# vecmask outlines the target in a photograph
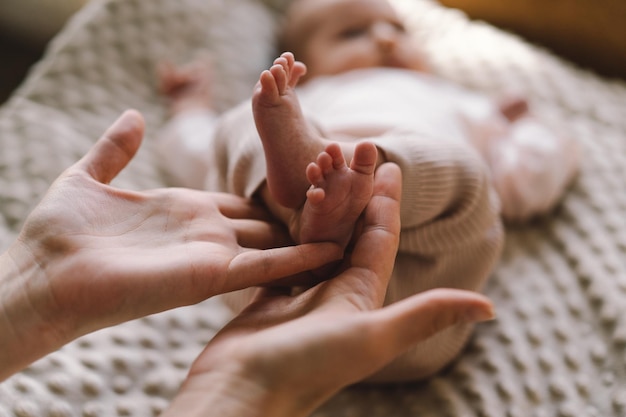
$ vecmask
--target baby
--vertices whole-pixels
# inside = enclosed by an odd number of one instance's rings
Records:
[[[262,199],[271,211],[288,226],[295,241],[332,240],[346,246],[360,214],[370,197],[375,168],[385,161],[397,163],[403,172],[402,231],[394,272],[387,291],[386,304],[435,287],[450,287],[480,291],[498,258],[503,242],[502,217],[519,221],[547,211],[555,205],[576,172],[577,156],[569,141],[554,134],[530,114],[525,100],[515,99],[496,101],[461,89],[429,75],[423,57],[413,43],[396,12],[386,0],[294,0],[286,13],[281,48],[293,51],[302,62],[296,61],[292,53],[283,53],[269,70],[262,73],[250,103],[245,103],[213,121],[206,84],[199,69],[163,70],[163,90],[171,97],[174,116],[163,138],[171,171],[186,181],[183,185],[201,185],[193,173],[184,173],[174,156],[190,146],[183,143],[203,143],[211,155],[203,162],[198,157],[197,172],[206,173],[206,187]],[[395,381],[419,379],[432,375],[453,360],[464,345],[472,328],[460,325],[433,336],[373,376],[371,381]],[[203,137],[185,139],[185,129]]]

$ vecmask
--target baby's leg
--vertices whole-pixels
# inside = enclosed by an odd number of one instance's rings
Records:
[[[331,144],[318,156],[317,160],[307,166],[306,175],[312,186],[306,194],[307,198],[301,213],[297,235],[302,243],[321,241],[334,241],[346,247],[351,238],[356,222],[371,198],[373,190],[374,173],[377,159],[377,149],[372,143],[362,142],[356,145],[353,159],[348,168],[343,154],[338,144]]]
[[[306,202],[301,210],[282,209],[284,213],[280,216],[289,226],[291,235],[302,242],[333,241],[345,246],[349,243],[358,219],[371,198],[373,191],[373,182],[378,153],[376,146],[368,142],[356,143],[350,167],[346,165],[344,155],[339,145],[335,143],[328,145],[325,151],[319,154],[316,160],[307,166],[306,175],[312,187],[306,192]],[[236,313],[248,305],[254,294],[253,288],[221,295],[222,301]],[[328,277],[336,265],[329,265],[313,272],[319,277]],[[270,196],[266,196],[267,189],[262,189],[262,198],[270,204],[275,205]],[[298,283],[307,287],[311,285],[311,281],[306,280]]]
[[[298,80],[306,71],[304,64],[296,61],[292,53],[285,53],[274,61],[274,65],[268,70],[262,71],[252,99],[254,117],[258,133],[263,144],[267,168],[267,184],[270,194],[279,204],[291,208],[300,208],[304,202],[306,190],[310,185],[305,175],[306,166],[325,148],[325,143],[303,116],[295,90]]]

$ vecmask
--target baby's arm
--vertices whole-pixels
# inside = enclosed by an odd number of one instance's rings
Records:
[[[521,222],[550,211],[557,205],[577,172],[579,164],[579,153],[578,144],[570,138],[552,130],[528,109],[527,105],[515,105],[515,102],[507,101],[494,106],[491,117],[480,119],[464,116],[471,140],[480,151],[489,166],[493,184],[500,198],[503,218],[508,221]]]
[[[577,143],[569,138],[558,134],[550,129],[534,116],[529,115],[518,119],[511,123],[505,136],[493,138],[489,151],[489,162],[495,187],[501,199],[503,217],[509,221],[523,221],[549,211],[558,204],[578,170],[580,154]]]
[[[196,109],[179,113],[167,121],[158,135],[157,151],[160,157],[161,163],[170,185],[175,186],[199,189],[205,189],[207,175],[214,159],[214,151],[213,140],[218,119],[216,114],[212,111],[207,109]]]
[[[159,134],[157,150],[163,161],[162,165],[171,185],[195,188],[204,188],[206,176],[213,157],[213,140],[217,116],[213,109],[212,85],[213,81],[211,60],[206,56],[181,67],[176,67],[170,63],[162,63],[158,70],[160,92],[166,97],[170,117]]]

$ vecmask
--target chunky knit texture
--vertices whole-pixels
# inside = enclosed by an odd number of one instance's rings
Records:
[[[515,37],[425,0],[397,0],[438,75],[476,90],[497,94],[511,89],[528,94],[533,106],[556,128],[580,141],[584,153],[581,175],[555,213],[526,225],[509,227],[503,256],[485,289],[497,306],[498,320],[479,326],[460,358],[439,375],[423,383],[383,387],[354,387],[343,391],[315,412],[315,416],[363,416],[598,417],[626,415],[626,84],[599,78]],[[248,96],[260,70],[274,57],[272,42],[278,2],[247,0],[92,0],[59,34],[21,88],[0,111],[0,247],[5,248],[15,236],[28,211],[38,202],[54,178],[85,152],[94,141],[125,108],[134,107],[145,113],[148,125],[147,138],[138,156],[115,182],[120,187],[140,189],[165,186],[153,148],[154,134],[165,121],[165,107],[155,88],[154,66],[165,57],[181,63],[207,48],[217,57],[218,101],[221,111]],[[179,309],[100,331],[75,341],[0,384],[0,416],[154,416],[165,407],[178,388],[196,354],[228,318],[228,312],[214,299],[200,305]]]

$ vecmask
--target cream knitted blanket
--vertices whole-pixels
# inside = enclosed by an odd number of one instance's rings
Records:
[[[529,224],[509,229],[504,255],[486,290],[497,306],[498,321],[480,325],[463,355],[445,371],[427,382],[387,387],[350,387],[316,411],[315,416],[377,416],[584,417],[626,416],[626,84],[604,79],[564,62],[548,52],[484,24],[471,22],[462,14],[424,0],[395,0],[439,75],[469,88],[491,93],[515,89],[529,95],[533,106],[557,129],[579,140],[585,153],[581,175],[556,213]],[[181,63],[208,49],[216,58],[217,98],[221,111],[249,95],[259,73],[275,55],[272,46],[278,5],[266,0],[93,0],[61,31],[20,89],[0,111],[0,249],[10,244],[29,210],[37,203],[54,178],[84,153],[109,124],[128,106],[145,114],[149,130],[140,153],[115,183],[122,188],[144,189],[165,186],[154,151],[153,140],[165,117],[165,107],[156,90],[155,64],[165,58]],[[177,390],[195,356],[229,316],[217,301],[211,299],[201,304],[156,315],[88,335],[47,356],[0,385],[0,416],[28,417],[103,416],[153,416],[163,409]]]

